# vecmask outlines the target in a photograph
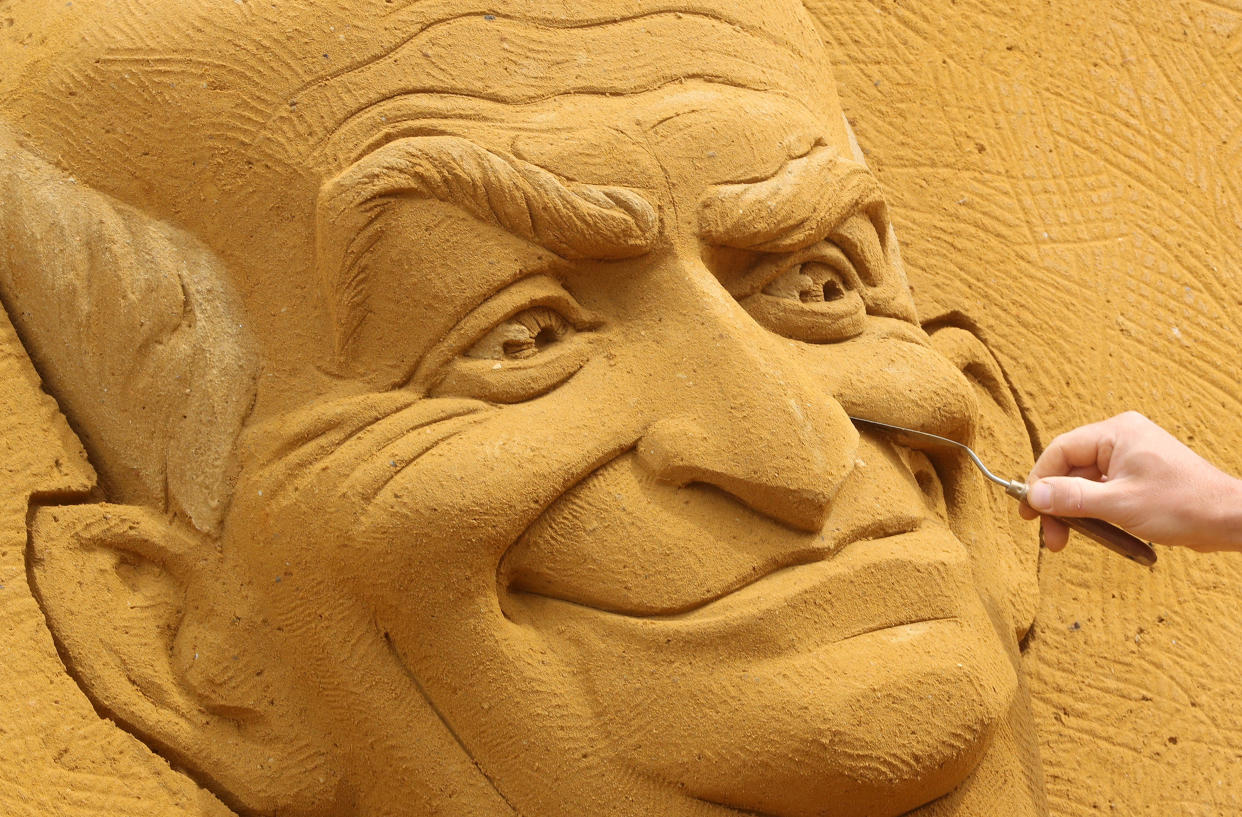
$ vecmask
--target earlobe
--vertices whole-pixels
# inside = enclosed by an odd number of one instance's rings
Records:
[[[266,813],[280,805],[297,805],[292,814],[330,814],[337,779],[325,754],[315,749],[296,720],[261,709],[255,702],[282,699],[281,690],[268,688],[277,674],[254,669],[256,646],[238,645],[210,599],[219,594],[202,589],[219,583],[219,559],[214,541],[146,509],[130,505],[86,504],[39,507],[30,516],[27,561],[28,577],[67,668],[100,712],[129,729],[173,763],[194,771],[199,780],[233,807]]]
[[[924,323],[934,347],[962,372],[975,394],[979,408],[978,422],[972,446],[992,471],[1008,479],[1023,479],[1033,465],[1034,443],[1017,393],[1008,381],[1003,368],[969,322],[951,315]],[[1032,625],[1038,601],[1038,538],[1033,527],[1019,518],[1014,502],[999,489],[987,484],[970,468],[952,489],[956,495],[947,500],[977,511],[979,505],[987,509],[989,526],[996,530],[995,542],[976,555],[986,575],[985,585],[1012,624],[1016,638],[1021,639]]]

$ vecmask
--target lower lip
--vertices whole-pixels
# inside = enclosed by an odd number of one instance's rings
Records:
[[[513,621],[541,627],[584,625],[599,634],[625,640],[658,638],[671,645],[708,647],[730,641],[751,644],[763,653],[822,648],[838,642],[896,628],[906,628],[905,636],[913,637],[933,623],[960,617],[973,591],[970,558],[963,545],[944,526],[928,524],[914,531],[880,539],[856,541],[828,560],[781,569],[737,591],[687,613],[671,616],[640,617],[609,612],[558,599],[518,592],[512,593],[507,609]]]

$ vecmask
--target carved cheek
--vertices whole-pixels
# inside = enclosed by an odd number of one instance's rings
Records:
[[[926,345],[901,339],[921,331],[891,319],[869,319],[871,327],[862,337],[839,344],[819,346],[800,345],[795,351],[811,375],[821,379],[826,393],[831,394],[850,415],[927,431],[960,440],[970,440],[978,412],[977,401],[964,377],[951,362]],[[887,334],[887,328],[896,329],[895,334]]]

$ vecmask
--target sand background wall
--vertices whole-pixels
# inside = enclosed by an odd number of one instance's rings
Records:
[[[1002,2],[958,0],[919,3],[850,0],[813,3],[831,48],[845,109],[888,194],[915,295],[925,317],[944,308],[973,316],[1025,397],[1044,442],[1062,430],[1130,408],[1139,409],[1236,475],[1242,472],[1242,9],[1238,0],[1152,2]],[[1152,573],[1078,539],[1066,552],[1041,559],[1041,609],[1027,651],[1052,814],[1217,815],[1242,813],[1242,780],[1236,775],[1242,750],[1242,555],[1199,556],[1163,550]]]
[[[1127,408],[1140,409],[1235,474],[1242,468],[1242,90],[1242,0],[1049,2],[837,0],[811,3],[831,49],[846,111],[889,196],[917,301],[925,316],[956,310],[972,316],[1022,392],[1041,438]],[[1200,556],[1165,551],[1151,573],[1078,540],[1068,551],[1041,561],[1042,609],[1027,648],[1052,814],[1215,815],[1242,812],[1242,686],[1236,670],[1242,650],[1242,555]],[[0,813],[17,817],[56,815],[228,815],[226,810],[127,734],[99,718],[61,666],[24,578],[24,510],[30,492],[80,489],[91,477],[80,451],[2,320],[0,331],[0,526]],[[17,44],[38,42],[39,30],[5,39]],[[0,1],[0,27],[12,23]]]

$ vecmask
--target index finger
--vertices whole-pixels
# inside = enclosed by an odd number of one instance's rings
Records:
[[[1044,477],[1073,475],[1076,469],[1094,469],[1106,476],[1115,444],[1115,434],[1110,422],[1106,420],[1081,426],[1056,437],[1039,456],[1030,474],[1028,481],[1033,482]]]

